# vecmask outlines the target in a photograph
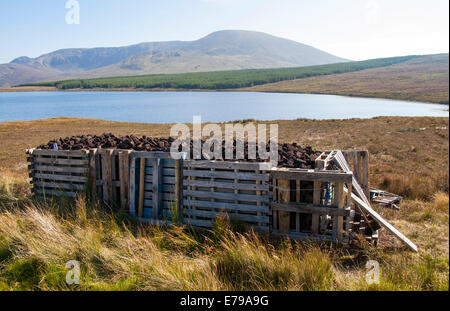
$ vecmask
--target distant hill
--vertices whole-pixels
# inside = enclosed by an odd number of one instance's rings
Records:
[[[415,57],[406,61],[388,66],[373,68],[364,70],[324,76],[317,76],[254,86],[241,90],[254,91],[277,92],[329,94],[385,98],[449,104],[449,54],[437,54]]]
[[[89,78],[167,73],[201,72],[221,70],[250,69],[307,66],[342,62],[348,61],[307,45],[259,32],[236,30],[225,30],[213,33],[195,41],[148,42],[124,47],[118,47],[83,49],[64,49],[49,53],[36,58],[20,57],[7,64],[0,65],[0,86],[6,86],[33,82],[73,78]]]

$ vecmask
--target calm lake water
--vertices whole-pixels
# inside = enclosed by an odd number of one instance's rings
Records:
[[[378,116],[448,116],[448,106],[404,101],[350,97],[327,95],[293,94],[242,92],[28,92],[14,92],[12,93],[0,93],[0,121],[32,120],[59,116],[92,118],[116,121],[159,123],[192,122],[193,115],[201,115],[202,121],[219,122],[230,121],[251,118],[261,120],[292,119],[303,118],[322,119],[368,118]]]

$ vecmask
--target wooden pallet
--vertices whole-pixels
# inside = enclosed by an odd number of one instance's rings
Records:
[[[58,196],[59,197],[74,197],[79,193],[85,192],[89,186],[90,176],[90,170],[91,162],[89,152],[84,150],[76,151],[65,151],[43,150],[31,149],[27,151],[28,156],[27,160],[30,164],[29,167],[31,182],[33,185],[33,191],[36,196],[42,198]]]
[[[316,239],[345,242],[349,240],[349,234],[352,230],[352,219],[355,213],[350,209],[351,199],[344,194],[344,185],[351,185],[352,174],[339,171],[288,169],[279,169],[270,172],[273,185],[272,214],[273,212],[272,233],[276,235],[287,236],[298,239]],[[319,160],[323,161],[326,157]]]
[[[270,224],[270,193],[269,172],[272,166],[268,163],[261,164],[255,163],[210,161],[184,161],[183,179],[183,214],[185,223],[195,226],[209,228],[213,226],[217,217],[221,216],[231,220],[235,220],[251,226],[256,230],[269,232]]]

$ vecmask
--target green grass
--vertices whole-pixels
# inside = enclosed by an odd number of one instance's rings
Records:
[[[165,89],[200,89],[211,90],[234,89],[288,80],[358,71],[373,68],[383,67],[407,61],[419,56],[405,56],[401,57],[383,58],[362,61],[313,66],[289,68],[267,69],[241,70],[175,74],[159,74],[139,76],[89,79],[79,79],[60,81],[39,83],[23,84],[19,86],[53,86],[64,90],[68,89],[119,88],[154,89],[162,88]]]

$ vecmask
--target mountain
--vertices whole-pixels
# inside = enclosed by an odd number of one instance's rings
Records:
[[[149,42],[123,47],[80,49],[62,49],[34,58],[24,56],[17,58],[10,63],[0,65],[0,86],[9,86],[24,83],[73,78],[88,78],[138,75],[162,73],[202,72],[220,70],[247,69],[310,66],[348,61],[307,45],[259,32],[236,30],[225,30],[212,33],[198,40],[192,41]]]

